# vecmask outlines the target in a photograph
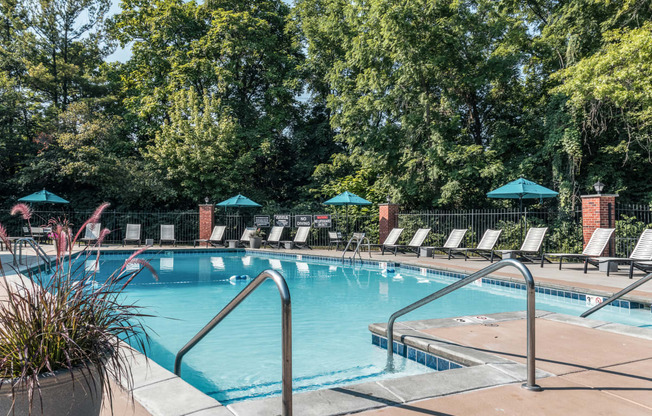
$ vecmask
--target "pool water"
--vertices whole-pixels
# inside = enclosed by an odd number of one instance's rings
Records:
[[[276,269],[286,278],[292,297],[293,359],[293,391],[305,391],[433,371],[422,365],[398,357],[395,363],[400,370],[396,373],[384,372],[386,352],[371,344],[370,323],[385,322],[393,312],[453,282],[453,278],[396,269],[396,273],[383,273],[378,266],[348,267],[317,260],[299,261],[233,253],[165,253],[144,255],[158,271],[160,280],[156,281],[144,270],[126,290],[126,296],[155,316],[144,319],[152,338],[146,354],[167,369],[172,370],[175,354],[247,284],[247,280],[229,279],[236,274],[254,276],[266,269]],[[267,281],[183,358],[182,378],[224,404],[281,393],[281,309],[278,291],[273,281]],[[401,320],[429,319],[525,310],[525,291],[485,284],[467,286],[401,318]],[[649,310],[609,307],[595,314],[593,318],[639,326],[651,326],[652,318]],[[537,294],[537,308],[577,316],[588,308],[584,302]],[[123,265],[126,256],[111,254],[100,256],[99,279]]]

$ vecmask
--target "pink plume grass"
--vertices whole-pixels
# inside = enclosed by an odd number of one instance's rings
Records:
[[[108,234],[112,233],[110,232],[112,231],[107,228],[103,228],[105,229],[102,229],[98,237],[96,244],[98,247],[101,246],[102,243]]]
[[[10,213],[12,216],[15,215],[20,214],[24,220],[30,220],[32,216],[32,212],[30,207],[26,204],[22,203],[18,203],[11,208]]]
[[[85,230],[86,226],[91,223],[97,223],[99,220],[102,213],[110,204],[105,202],[100,205],[86,222],[84,222],[77,232],[72,242],[73,247],[79,237],[82,231]]]
[[[0,225],[0,239],[6,246],[9,252],[12,253],[12,250],[6,229],[1,223]]]
[[[141,265],[150,271],[155,280],[158,281],[158,276],[155,270],[148,261],[138,258],[133,258],[132,260],[127,263],[126,261],[124,266],[125,268],[128,263],[135,264],[139,264]],[[138,273],[133,273],[127,280],[123,285],[122,288],[123,289],[134,279],[137,274]]]
[[[125,262],[120,270],[120,272],[124,271],[128,264],[129,264],[139,255],[146,251],[150,247],[146,246],[134,252]]]

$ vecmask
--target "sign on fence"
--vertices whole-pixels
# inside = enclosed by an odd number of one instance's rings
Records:
[[[331,228],[332,223],[331,222],[331,215],[315,215],[314,220],[314,224],[316,228]]]
[[[269,227],[270,225],[270,217],[268,216],[254,216],[254,225],[257,227]]]
[[[275,226],[279,226],[288,227],[290,226],[290,215],[274,215],[274,222]]]
[[[307,227],[312,226],[312,215],[296,215],[295,218],[295,225],[296,227],[309,226]]]

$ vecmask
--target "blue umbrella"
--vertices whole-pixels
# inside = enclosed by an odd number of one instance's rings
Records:
[[[348,205],[360,205],[358,206],[366,205],[371,205],[371,202],[352,193],[346,191],[324,202],[324,204],[329,205],[342,206],[342,205],[346,206],[346,234],[348,234]]]
[[[523,199],[539,199],[556,197],[559,193],[523,178],[520,178],[487,193],[487,197],[491,198],[506,199],[519,199],[519,212],[523,213]],[[521,235],[524,233],[521,225]]]
[[[42,203],[59,203],[66,204],[70,202],[44,189],[27,196],[26,196],[17,200],[23,202]]]
[[[240,194],[237,195],[215,205],[218,206],[231,207],[260,207],[261,205]]]

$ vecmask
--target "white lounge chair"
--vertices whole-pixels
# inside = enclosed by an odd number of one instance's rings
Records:
[[[385,240],[382,244],[378,244],[381,250],[381,255],[384,255],[384,251],[392,251],[396,256],[398,249],[399,245],[397,244],[400,237],[404,229],[402,228],[393,228],[388,235]]]
[[[336,246],[335,247],[336,252],[339,248],[340,244],[344,245],[345,242],[342,236],[341,232],[329,231],[328,234],[329,240],[328,247],[329,251],[332,245]]]
[[[161,225],[160,228],[160,238],[159,245],[162,246],[163,242],[171,242],[175,247],[176,245],[175,233],[175,229],[174,225]]]
[[[198,239],[194,240],[193,248],[197,246],[197,244],[205,243],[207,248],[209,245],[215,246],[220,245],[224,245],[224,238],[225,234],[226,226],[222,225],[218,225],[213,228],[211,235],[208,239]]]
[[[578,258],[584,260],[584,273],[587,273],[588,264],[592,264],[598,266],[598,261],[593,259],[601,256],[610,240],[615,230],[614,228],[596,228],[589,241],[581,254],[571,253],[544,253],[541,259],[541,268],[546,260],[550,261],[549,258],[555,257],[559,258],[559,270],[561,270],[563,259],[568,258]]]
[[[535,261],[532,256],[536,255],[540,252],[544,238],[548,229],[547,227],[538,228],[534,227],[529,229],[523,242],[519,250],[495,250],[495,254],[502,259],[506,256],[515,257],[520,257],[530,261]]]
[[[256,230],[256,228],[251,227],[247,227],[243,232],[243,233],[238,243],[242,246],[246,248],[246,245],[251,245],[250,240]]]
[[[123,246],[125,246],[127,242],[132,241],[136,241],[138,246],[142,245],[141,244],[141,224],[126,224],[125,238],[123,240]]]
[[[91,243],[96,242],[99,238],[101,230],[101,223],[88,223],[85,229],[85,233],[84,237],[79,239],[79,246],[83,240],[87,245]]]
[[[633,273],[634,267],[645,272],[652,270],[652,264],[648,263],[648,262],[652,261],[652,229],[646,229],[641,235],[634,249],[628,258],[617,258],[613,257],[607,258],[602,258],[598,259],[597,263],[607,263],[607,276],[609,276],[610,263],[625,264],[629,264],[629,278],[633,279]]]
[[[493,262],[494,254],[494,248],[503,230],[495,230],[489,229],[485,231],[485,232],[477,247],[473,248],[458,248],[451,251],[454,253],[459,253],[465,255],[465,262],[468,258],[470,253],[475,253],[484,258]]]
[[[452,250],[458,248],[461,244],[468,229],[453,229],[450,234],[443,246],[439,247],[433,247],[433,258],[435,251],[439,251],[443,252],[448,255],[448,259],[450,259],[452,254]]]
[[[410,242],[406,245],[398,245],[397,250],[404,252],[408,251],[412,251],[416,253],[418,258],[420,255],[420,249],[431,230],[430,228],[423,228],[417,230],[414,235]]]
[[[312,249],[307,242],[309,234],[311,227],[307,226],[302,227],[298,227],[296,234],[292,242],[295,248],[305,248]],[[288,243],[291,241],[282,241],[282,243]]]
[[[285,226],[275,226],[272,227],[266,240],[263,240],[263,247],[268,246],[275,246],[275,248],[279,248],[281,243],[280,243]]]

